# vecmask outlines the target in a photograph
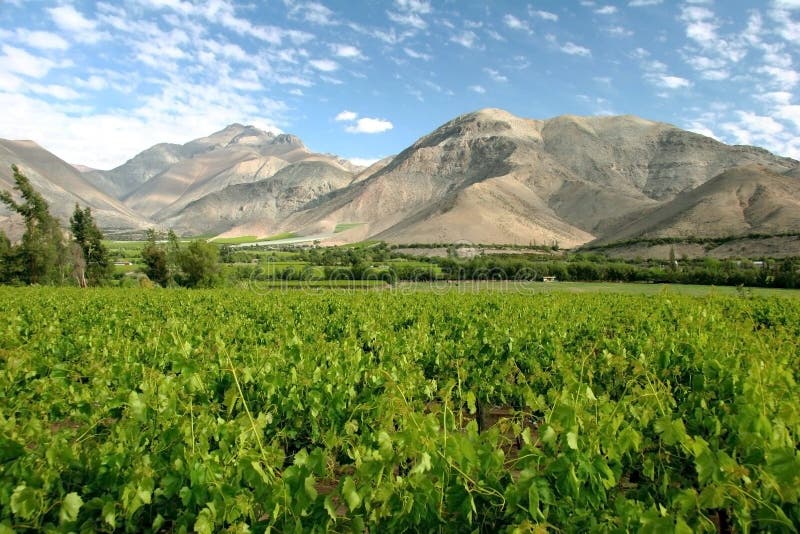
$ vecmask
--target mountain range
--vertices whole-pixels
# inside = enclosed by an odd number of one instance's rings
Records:
[[[296,136],[270,133],[235,123],[218,132],[182,145],[158,143],[109,172],[70,165],[30,141],[0,141],[0,188],[11,189],[10,164],[17,163],[52,205],[54,213],[65,221],[76,202],[91,207],[103,229],[111,234],[140,231],[151,226],[174,229],[180,234],[266,237],[289,233],[335,243],[374,239],[398,243],[557,243],[563,247],[660,237],[718,237],[752,234],[800,233],[800,162],[752,146],[732,146],[667,124],[630,116],[577,117],[568,115],[545,120],[524,119],[498,109],[486,109],[456,117],[397,154],[363,169],[333,155],[313,153]],[[13,217],[0,210],[0,227],[14,234]]]

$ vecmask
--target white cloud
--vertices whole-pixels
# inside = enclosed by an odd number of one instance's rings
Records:
[[[421,14],[429,14],[432,10],[430,2],[426,0],[395,0],[395,4],[398,9]]]
[[[511,29],[524,31],[529,32],[531,31],[530,27],[528,23],[511,14],[506,14],[503,18],[504,24]]]
[[[311,1],[309,2],[300,2],[292,5],[289,11],[290,17],[298,17],[307,22],[322,26],[336,25],[337,23],[334,12],[324,5],[318,2]]]
[[[62,37],[54,33],[43,31],[31,31],[20,29],[17,32],[17,38],[28,46],[34,48],[45,50],[65,50],[69,48],[69,43]]]
[[[628,6],[633,7],[640,7],[657,5],[661,4],[663,0],[631,0],[628,4]]]
[[[62,85],[52,84],[48,85],[36,84],[29,84],[28,87],[31,91],[35,93],[49,96],[59,100],[72,100],[80,98],[81,95],[71,88]]]
[[[56,26],[69,33],[76,41],[87,43],[95,43],[111,36],[107,33],[103,32],[97,30],[97,22],[88,19],[71,5],[62,5],[46,9]]]
[[[96,75],[90,75],[87,79],[75,78],[72,84],[77,87],[97,91],[103,90],[109,86],[108,81],[104,78],[100,76]]]
[[[332,51],[335,56],[349,59],[358,58],[363,58],[363,55],[361,51],[358,47],[352,45],[342,44],[331,44],[330,47]]]
[[[417,29],[423,29],[427,28],[427,24],[420,16],[415,13],[399,13],[388,11],[387,14],[392,21],[402,25],[410,26]]]
[[[487,34],[493,39],[497,41],[505,41],[505,38],[500,34],[497,31],[489,29],[488,31],[487,29]]]
[[[595,14],[606,15],[611,15],[616,13],[618,9],[614,6],[610,5],[606,5],[601,7],[594,10]]]
[[[529,15],[537,17],[541,19],[554,22],[559,20],[559,16],[556,14],[548,11],[542,10],[535,10],[529,9]]]
[[[333,119],[336,121],[346,121],[348,122],[356,120],[359,115],[355,112],[347,110],[343,110]]]
[[[668,89],[677,89],[690,87],[692,84],[692,82],[684,78],[678,76],[668,75],[660,75],[655,78],[658,84],[662,87]]]
[[[794,70],[770,65],[764,65],[756,70],[771,77],[774,85],[778,86],[781,90],[792,90],[800,81],[800,73]]]
[[[634,35],[634,32],[622,26],[614,26],[603,29],[612,36],[617,37],[629,37]]]
[[[63,5],[47,9],[54,22],[61,29],[72,32],[88,32],[93,31],[96,27],[96,22],[87,19],[71,5]]]
[[[485,94],[486,90],[483,86],[479,85],[471,85],[473,86],[469,86],[469,89],[474,92],[480,94]]]
[[[345,131],[349,133],[363,133],[370,134],[381,133],[392,129],[393,125],[391,122],[385,119],[364,117],[359,119],[352,125],[346,127]]]
[[[0,69],[4,70],[8,72],[15,73],[34,78],[42,78],[47,75],[50,70],[56,66],[55,62],[49,59],[31,54],[25,50],[7,45],[2,45],[3,56],[0,56]]]
[[[450,41],[458,44],[462,46],[470,49],[478,47],[478,39],[476,34],[469,30],[467,30],[455,35],[450,38]]]
[[[338,63],[332,60],[326,59],[315,59],[308,62],[310,66],[317,70],[324,72],[331,72],[336,71],[339,67]]]
[[[430,55],[425,53],[419,52],[407,47],[402,50],[406,53],[405,54],[414,59],[420,59],[424,61],[430,61],[433,57]]]
[[[421,15],[426,15],[432,12],[430,2],[422,0],[395,0],[394,4],[397,11],[387,11],[387,16],[394,22],[420,30],[427,28],[427,24]]]
[[[560,50],[565,53],[571,55],[583,56],[586,57],[591,56],[591,50],[583,46],[581,46],[571,42],[568,42],[561,46],[560,45]]]
[[[508,81],[507,77],[499,73],[497,70],[489,68],[482,69],[487,73],[492,80],[496,82],[503,83]]]
[[[777,8],[787,9],[791,10],[796,9],[800,9],[800,0],[774,0],[773,4]]]

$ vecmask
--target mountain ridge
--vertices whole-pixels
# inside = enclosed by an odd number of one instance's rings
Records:
[[[363,169],[335,155],[311,152],[297,135],[267,132],[239,123],[181,145],[158,143],[111,171],[84,170],[83,180],[102,190],[103,181],[113,184],[127,213],[158,226],[172,227],[186,234],[217,233],[266,236],[289,232],[301,235],[329,235],[333,243],[371,238],[397,242],[430,242],[557,243],[566,248],[593,242],[603,243],[639,235],[671,235],[691,224],[705,235],[752,227],[800,231],[800,222],[792,214],[800,195],[794,186],[800,182],[800,162],[773,154],[762,148],[724,143],[671,125],[631,115],[607,116],[563,115],[546,119],[526,119],[497,108],[486,108],[454,117],[394,155]],[[761,185],[762,197],[750,211],[752,221],[735,213],[732,176],[745,176]],[[716,216],[698,223],[699,204]]]

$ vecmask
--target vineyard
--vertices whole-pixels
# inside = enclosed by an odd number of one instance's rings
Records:
[[[306,531],[665,532],[796,532],[800,523],[800,299],[775,297],[650,295],[417,292],[283,292],[0,288],[0,533],[34,531],[220,532]]]

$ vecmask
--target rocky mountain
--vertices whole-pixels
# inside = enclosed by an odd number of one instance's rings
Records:
[[[732,146],[670,125],[631,116],[595,117],[562,116],[546,120],[523,119],[500,109],[486,109],[456,117],[417,141],[402,152],[362,170],[332,155],[311,153],[297,136],[277,135],[239,124],[183,145],[156,145],[111,171],[71,170],[86,186],[118,193],[125,215],[188,235],[215,233],[266,236],[289,232],[335,242],[378,239],[394,242],[556,243],[565,248],[592,242],[605,243],[638,237],[800,232],[800,162],[751,146]]]
[[[574,246],[599,238],[613,238],[615,230],[672,200],[678,194],[700,186],[726,170],[755,163],[776,174],[795,171],[799,162],[754,147],[732,146],[668,125],[630,116],[606,117],[563,116],[544,121],[523,119],[498,109],[487,109],[458,117],[420,139],[380,170],[292,216],[272,230],[312,233],[336,223],[360,222],[359,236],[398,242],[440,242],[547,243],[555,241],[562,246]],[[715,234],[726,230],[723,222],[708,221],[701,231]]]
[[[182,158],[164,167],[122,198],[127,206],[157,221],[173,220],[188,205],[231,186],[256,182],[270,178],[286,166],[305,161],[326,161],[332,169],[352,174],[356,169],[352,165],[333,156],[313,153],[306,148],[300,139],[293,135],[265,132],[251,126],[233,124],[210,136],[193,141],[181,147]],[[140,167],[134,165],[141,154],[113,172],[138,172]],[[210,226],[203,223],[198,226],[179,225],[191,233]],[[196,215],[193,220],[200,222]]]
[[[348,185],[353,180],[353,173],[331,161],[307,159],[283,167],[268,178],[256,182],[231,185],[220,191],[208,194],[190,203],[174,216],[163,220],[163,224],[180,232],[190,233],[199,231],[215,234],[225,232],[238,225],[249,223],[248,235],[268,235],[271,228],[280,225],[285,218],[317,199]]]
[[[0,139],[0,189],[11,191],[14,185],[11,165],[16,164],[48,202],[52,213],[66,226],[77,202],[83,207],[90,207],[99,225],[111,234],[133,230],[140,230],[152,225],[152,223],[117,200],[97,188],[79,171],[32,141],[12,141]],[[22,232],[21,219],[2,206],[0,210],[0,227],[16,239]]]
[[[635,238],[674,237],[689,237],[693,236],[716,237],[755,234],[776,234],[800,230],[800,178],[779,174],[759,165],[747,165],[726,170],[698,187],[684,192],[667,202],[615,230],[612,234],[597,242],[618,241]]]

